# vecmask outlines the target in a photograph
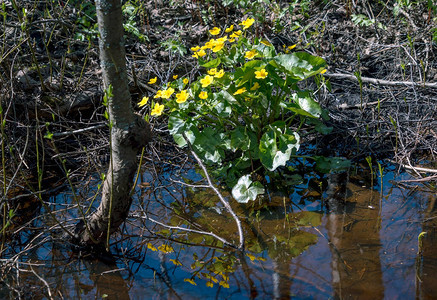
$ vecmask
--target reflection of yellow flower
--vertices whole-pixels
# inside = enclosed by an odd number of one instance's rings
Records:
[[[225,288],[229,288],[229,284],[225,281],[222,281],[218,284]]]
[[[244,30],[248,28],[253,24],[255,20],[253,18],[249,18],[245,20],[240,23],[239,25],[243,25],[244,26],[243,29]]]
[[[232,31],[234,27],[234,25],[232,25],[224,30],[226,31],[224,32],[228,33]]]
[[[211,68],[213,69],[208,70],[208,74],[212,76],[216,74],[217,70],[216,68]]]
[[[162,113],[164,109],[164,105],[160,105],[159,103],[155,103],[155,105],[151,112],[152,117],[153,116],[157,115],[155,116],[160,116]],[[158,249],[162,251],[161,248],[163,246],[165,245],[163,245],[158,248]]]
[[[208,97],[208,96],[207,92],[203,91],[202,90],[199,94],[199,98],[203,99],[207,99]]]
[[[210,34],[213,35],[218,35],[220,33],[221,29],[217,27],[212,28],[214,29],[209,30]]]
[[[261,40],[263,41],[259,42],[265,45],[270,47],[271,45],[272,47],[272,44],[266,40]]]
[[[217,72],[214,76],[214,77],[219,78],[223,77],[223,76],[225,73],[223,69],[221,69],[221,70]]]
[[[191,279],[186,278],[185,277],[184,282],[188,282],[193,285],[198,285],[193,281],[195,280]]]
[[[189,48],[194,52],[198,52],[196,51],[200,50],[200,46],[197,46]]]
[[[147,246],[147,248],[152,250],[153,251],[157,251],[157,249],[150,243],[148,243]]]
[[[214,284],[210,281],[208,281],[207,283],[206,281],[206,286],[209,287],[211,287],[212,288]]]
[[[165,99],[171,98],[169,97],[174,93],[174,89],[170,87],[169,88],[163,91],[162,92],[161,97]]]
[[[188,84],[189,83],[189,79],[188,78],[184,78],[183,81],[184,84]]]
[[[255,76],[256,74],[255,78],[260,79],[265,79],[267,77],[268,73],[265,69],[261,69],[260,71],[255,71]]]
[[[175,259],[170,259],[170,260],[174,265],[178,266],[182,266],[182,264],[179,260]]]
[[[253,87],[249,89],[252,91],[253,91],[257,90],[260,86],[258,82],[255,82],[253,86],[251,86]]]
[[[157,77],[153,77],[155,78],[151,78],[148,83],[148,84],[152,84],[156,83],[157,79]]]
[[[186,90],[182,90],[180,93],[176,94],[176,102],[178,103],[182,103],[186,102],[187,98],[188,100],[189,95]]]
[[[162,97],[162,91],[160,90],[158,90],[154,97],[155,99],[158,98]]]
[[[221,275],[224,281],[229,281],[229,276],[226,275],[221,272],[219,274]]]
[[[237,91],[232,94],[234,95],[238,95],[243,93],[246,92],[246,88],[244,87],[237,90]]]
[[[173,79],[176,80],[178,77],[178,75],[173,75]]]
[[[159,245],[158,250],[159,250],[165,253],[170,253],[174,252],[174,250],[171,246],[164,244],[160,246]]]
[[[252,261],[256,260],[256,257],[253,255],[249,253],[247,253],[246,256],[250,258],[251,262]]]
[[[245,53],[245,58],[250,59],[252,59],[258,54],[256,49],[252,49],[254,50],[248,51]]]
[[[213,83],[213,79],[214,80],[212,76],[208,75],[207,75],[202,79],[200,80],[200,84],[201,83],[203,88],[207,87],[208,86],[212,83]]]
[[[147,104],[147,103],[149,99],[149,97],[144,96],[140,102],[138,102],[138,106],[141,107]]]

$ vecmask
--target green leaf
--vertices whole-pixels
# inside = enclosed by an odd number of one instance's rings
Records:
[[[220,58],[216,58],[216,59],[206,62],[202,64],[199,64],[203,67],[208,68],[215,68],[219,66],[221,62],[221,59]]]
[[[308,91],[302,91],[295,94],[296,98],[295,97],[295,102],[298,104],[301,109],[307,112],[312,116],[317,118],[321,116],[322,110],[319,104],[313,99]]]
[[[246,133],[246,128],[242,126],[238,127],[232,131],[231,136],[231,143],[230,145],[232,150],[234,151],[238,149],[240,149],[244,151],[248,150],[250,145],[250,141],[248,136]]]
[[[254,182],[250,179],[250,175],[245,175],[241,177],[240,178],[237,183],[233,188],[232,190],[232,194],[235,200],[240,203],[246,203],[250,200],[255,200],[258,195],[264,193],[264,189],[260,182]]]
[[[293,150],[297,151],[300,145],[299,142],[299,136],[298,134],[287,129],[282,132],[281,128],[278,127],[279,123],[274,126],[270,126],[271,128],[265,133],[263,135],[260,141],[259,150],[261,163],[270,171],[273,171],[280,166],[285,166],[291,155]],[[283,128],[285,128],[285,124],[283,124]]]
[[[299,79],[302,80],[318,73],[324,69],[326,65],[325,61],[322,57],[313,56],[305,52],[296,52],[289,54],[285,54],[275,57],[274,62],[277,62],[278,67],[290,75]]]

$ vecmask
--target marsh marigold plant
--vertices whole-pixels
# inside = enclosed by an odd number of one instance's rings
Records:
[[[267,176],[281,167],[285,166],[300,148],[300,134],[316,130],[323,133],[329,131],[322,121],[325,113],[313,98],[313,92],[299,89],[298,82],[326,71],[326,64],[323,59],[304,52],[299,52],[286,48],[290,53],[278,52],[269,41],[256,38],[251,32],[256,25],[254,19],[248,18],[226,28],[214,27],[208,31],[213,38],[203,44],[192,47],[193,57],[197,59],[200,69],[205,73],[188,85],[180,79],[175,80],[155,95],[153,99],[159,99],[168,110],[168,127],[176,142],[181,147],[185,147],[188,140],[194,150],[217,178],[227,183],[232,190],[232,194],[237,201],[244,202],[254,199],[265,190],[261,183],[252,181],[254,172],[262,176]],[[163,112],[156,105],[153,111],[156,115]]]

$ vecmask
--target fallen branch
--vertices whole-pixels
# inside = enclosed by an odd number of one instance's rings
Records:
[[[437,88],[437,83],[420,83],[409,81],[392,81],[372,78],[366,77],[361,77],[361,81],[364,83],[370,83],[375,85],[396,86],[400,86],[404,87],[406,86],[413,87],[411,86],[420,87],[433,88]],[[346,79],[356,81],[358,81],[358,78],[354,75],[338,73],[327,73],[322,76],[324,76],[329,78],[342,79]]]
[[[230,205],[222,195],[218,189],[214,186],[212,182],[208,172],[205,166],[195,152],[193,151],[192,146],[190,142],[184,133],[183,136],[189,147],[190,151],[202,169],[204,173],[208,183],[209,188],[210,188],[215,192],[219,199],[234,219],[237,225],[239,236],[240,243],[238,249],[243,250],[244,248],[244,237],[241,222],[238,217],[235,213]]]

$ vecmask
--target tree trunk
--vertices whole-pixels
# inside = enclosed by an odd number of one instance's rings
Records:
[[[127,216],[132,202],[130,195],[134,177],[138,166],[137,159],[137,153],[151,139],[151,131],[148,123],[133,113],[128,85],[128,79],[126,70],[123,34],[121,0],[95,0],[96,5],[98,24],[100,35],[99,42],[100,58],[105,90],[112,85],[112,94],[108,98],[108,108],[111,125],[111,158],[109,168],[103,185],[101,202],[98,208],[87,220],[76,228],[76,236],[80,244],[85,245],[103,244],[112,233],[123,223]]]

